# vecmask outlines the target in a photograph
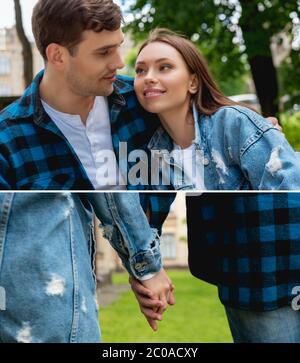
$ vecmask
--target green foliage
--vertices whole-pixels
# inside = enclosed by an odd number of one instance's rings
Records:
[[[292,115],[287,113],[282,115],[281,118],[282,125],[283,127],[283,131],[287,139],[296,151],[300,151],[300,112],[293,114]]]
[[[134,38],[137,42],[145,39],[150,30],[156,27],[167,27],[175,31],[183,33],[192,39],[194,39],[196,44],[207,59],[211,70],[219,82],[222,74],[222,79],[237,77],[246,72],[245,63],[240,54],[239,48],[232,43],[235,33],[228,31],[224,32],[224,24],[218,20],[218,9],[212,0],[204,1],[192,1],[178,0],[174,7],[174,1],[168,0],[161,1],[157,0],[137,0],[131,10],[136,19],[126,28],[131,30]],[[228,60],[222,62],[221,60],[225,53]],[[228,14],[232,12],[232,8],[230,11],[226,10]]]
[[[240,0],[240,5],[234,5],[234,2],[227,0],[205,0],[200,1],[180,0],[136,0],[131,7],[131,12],[134,16],[134,21],[128,25],[127,29],[130,29],[137,42],[144,39],[150,30],[156,27],[167,27],[173,30],[183,33],[193,40],[207,59],[210,69],[223,91],[227,94],[243,93],[247,91],[243,82],[243,77],[249,77],[249,66],[247,60],[257,55],[270,55],[270,40],[273,35],[283,30],[291,37],[292,31],[292,21],[290,14],[300,10],[296,0],[283,1],[279,0]],[[299,89],[300,77],[296,80],[300,70],[299,52],[292,52],[290,60],[283,67],[280,75],[282,94],[292,94]]]
[[[121,342],[228,342],[232,341],[224,309],[218,298],[216,288],[193,277],[188,270],[180,271],[167,271],[175,285],[176,305],[168,309],[164,315],[163,321],[159,323],[159,330],[155,333],[151,330],[139,309],[133,293],[131,291],[124,293],[118,301],[105,308],[100,308],[100,321],[103,338],[104,343]],[[127,283],[128,279],[126,274],[119,274],[114,277],[114,283]]]
[[[270,0],[266,1],[258,0],[239,0],[242,7],[242,15],[240,20],[240,24],[243,29],[243,35],[245,42],[247,45],[247,53],[249,57],[257,55],[269,55],[269,49],[265,46],[270,43],[270,38],[275,34],[285,29],[289,33],[291,32],[292,28],[290,13],[297,11],[297,0],[291,0],[286,1],[276,0]]]
[[[300,103],[300,51],[292,51],[289,57],[287,57],[279,69],[279,76],[281,88],[280,93],[282,96],[289,95],[292,103]]]

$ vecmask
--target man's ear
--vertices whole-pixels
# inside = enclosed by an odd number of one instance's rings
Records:
[[[198,92],[199,88],[199,80],[196,74],[192,74],[190,84],[189,91],[191,94],[196,94]]]
[[[46,50],[46,54],[49,65],[50,64],[58,70],[63,68],[64,67],[65,59],[65,49],[61,46],[55,43],[50,43],[52,44],[49,44]]]

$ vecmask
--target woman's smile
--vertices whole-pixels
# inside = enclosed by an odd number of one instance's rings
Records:
[[[166,92],[166,91],[155,88],[149,88],[145,90],[143,94],[146,99],[150,99],[159,97],[165,94]]]

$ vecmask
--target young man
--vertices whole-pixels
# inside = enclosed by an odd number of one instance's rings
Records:
[[[125,189],[125,186],[117,186],[114,178],[109,180],[99,177],[98,172],[102,167],[103,159],[102,150],[110,151],[110,169],[118,171],[112,140],[118,140],[118,135],[128,134],[125,129],[111,130],[111,124],[121,111],[131,114],[129,129],[136,132],[132,126],[140,116],[141,107],[134,105],[134,111],[130,110],[124,98],[133,95],[133,86],[125,79],[116,77],[116,72],[124,65],[120,56],[119,50],[124,38],[121,28],[122,16],[120,8],[110,0],[40,0],[35,6],[32,19],[33,31],[38,48],[45,61],[45,70],[39,74],[21,98],[2,112],[0,116],[0,190],[60,190]],[[159,232],[170,205],[168,197],[159,198],[153,194],[141,196],[141,204],[145,211],[150,212],[151,226]],[[155,275],[143,272],[143,278],[150,278],[146,285],[159,278],[163,281],[168,281],[163,271],[152,271]],[[166,300],[172,300],[171,286],[168,282],[168,289],[161,288],[163,302],[162,309],[166,306]],[[148,266],[152,261],[144,261],[141,254],[140,266]],[[139,123],[140,137],[148,132]],[[53,255],[60,256],[59,245],[55,245]],[[50,209],[44,209],[45,217]],[[130,207],[134,209],[140,206],[135,207],[131,202]],[[134,235],[133,228],[129,232]]]
[[[117,71],[124,67],[120,52],[124,37],[121,27],[122,15],[120,8],[110,0],[39,0],[34,9],[32,19],[33,32],[37,46],[45,62],[45,70],[38,75],[21,98],[2,112],[0,116],[0,188],[7,190],[50,190],[91,190],[127,189],[118,178],[119,170],[114,151],[118,152],[120,141],[132,143],[127,146],[131,149],[143,144],[154,129],[155,124],[145,124],[145,113],[138,104],[135,97],[131,79],[117,76]],[[109,170],[105,170],[105,160],[109,156]],[[115,126],[116,119],[121,117],[123,123]],[[113,176],[109,171],[111,170],[115,171]],[[105,179],[105,171],[109,175]]]
[[[284,342],[300,342],[300,319],[299,308],[300,272],[300,193],[242,193],[212,194],[208,193],[201,196],[193,196],[187,197],[187,210],[189,261],[189,266],[193,275],[217,286],[220,300],[224,305],[233,337],[235,342],[277,343]],[[132,286],[141,304],[142,309],[148,318],[147,310],[143,309],[143,304],[148,300],[143,296],[148,292],[132,279]],[[150,324],[155,325],[152,320]]]
[[[37,46],[45,62],[45,70],[39,74],[21,98],[3,111],[0,115],[0,190],[98,190],[127,189],[124,185],[117,185],[118,165],[115,154],[121,141],[127,142],[130,151],[146,141],[151,128],[146,127],[145,114],[135,97],[132,82],[123,77],[116,77],[116,72],[124,66],[119,49],[124,39],[121,28],[122,16],[120,8],[110,0],[39,0],[34,9],[32,17],[32,26]],[[150,212],[150,224],[160,232],[162,224],[168,212],[173,197],[166,195],[160,198],[155,193],[140,196],[144,210]],[[103,150],[110,151],[110,161],[109,168],[117,171],[111,180],[102,177]],[[123,122],[115,123],[117,118]]]

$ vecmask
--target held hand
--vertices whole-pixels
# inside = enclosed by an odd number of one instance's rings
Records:
[[[144,315],[153,331],[157,331],[157,325],[156,320],[161,321],[163,316],[157,312],[161,308],[162,304],[154,295],[151,291],[143,286],[140,281],[130,276],[129,282],[139,304],[140,310]]]
[[[158,298],[162,303],[162,305],[158,311],[158,312],[162,314],[167,308],[168,304],[170,300],[170,295],[173,290],[173,286],[171,281],[166,273],[164,269],[162,269],[157,273],[150,279],[143,281],[142,280],[142,285],[147,288],[154,293],[154,297]],[[172,297],[171,302],[173,302],[173,298]]]
[[[174,288],[169,278],[163,269],[152,278],[146,281],[141,282],[137,280],[132,277],[130,277],[129,281],[137,299],[139,303],[141,312],[144,314],[151,328],[155,331],[157,330],[157,325],[156,320],[162,320],[162,313],[167,309],[167,304],[171,305],[175,305],[175,300],[173,292]],[[141,284],[148,285],[146,287]]]

